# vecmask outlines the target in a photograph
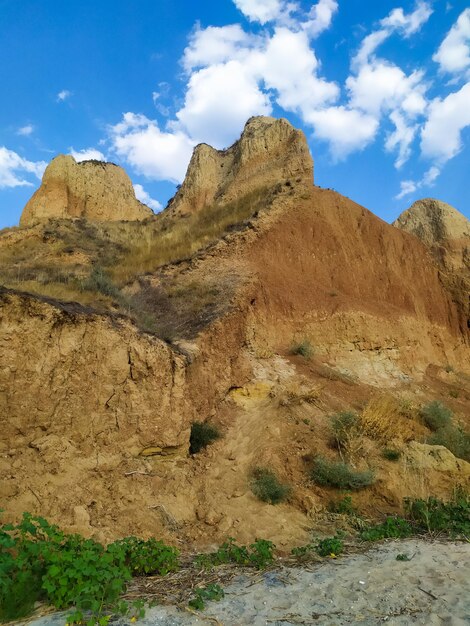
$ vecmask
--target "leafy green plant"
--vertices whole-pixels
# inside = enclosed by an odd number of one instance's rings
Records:
[[[212,553],[198,555],[195,560],[196,565],[208,569],[215,566],[231,563],[244,566],[253,566],[259,569],[263,569],[274,561],[274,557],[273,552],[275,547],[272,542],[265,540],[259,539],[249,546],[239,545],[235,542],[235,538],[230,538],[220,546],[218,550]]]
[[[399,460],[401,456],[401,452],[400,451],[393,448],[384,448],[382,451],[382,457],[386,459],[387,460],[395,462]]]
[[[335,555],[336,556],[342,553],[344,549],[344,544],[341,536],[337,535],[336,536],[320,540],[315,548],[316,552],[323,557]]]
[[[452,536],[457,536],[470,537],[470,496],[462,490],[457,490],[452,500],[445,502],[434,497],[431,497],[426,500],[420,499],[405,499],[405,508],[408,515],[417,529],[424,532],[444,532]]]
[[[396,560],[399,561],[409,561],[411,560],[409,556],[403,553],[399,553],[398,555],[397,553]]]
[[[203,610],[205,607],[207,601],[218,601],[224,597],[224,591],[218,584],[212,583],[204,587],[196,588],[194,592],[194,596],[188,603],[191,608],[198,610]]]
[[[133,575],[140,575],[157,574],[163,576],[178,569],[179,565],[178,559],[179,551],[175,548],[167,545],[162,542],[152,538],[145,540],[134,537],[127,537],[107,546],[109,551],[124,554],[125,563]]]
[[[434,432],[451,425],[453,415],[451,410],[441,403],[437,401],[434,401],[424,406],[421,410],[421,416],[425,424],[430,430]]]
[[[346,495],[341,499],[336,501],[332,501],[329,503],[328,510],[333,513],[345,515],[356,515],[356,510],[353,504],[351,495]]]
[[[251,473],[251,488],[253,492],[260,500],[274,505],[284,501],[288,498],[291,492],[291,488],[287,485],[281,483],[275,473],[268,468],[256,467]]]
[[[215,426],[202,422],[194,422],[191,427],[190,440],[190,446],[189,450],[191,454],[196,454],[213,442],[221,437],[219,429]]]
[[[364,530],[360,533],[360,538],[364,541],[378,541],[387,538],[403,538],[410,537],[413,533],[413,529],[409,521],[399,517],[387,517],[383,523],[371,527]]]
[[[291,346],[290,353],[294,355],[300,355],[306,359],[310,359],[313,355],[314,352],[311,343],[305,339],[298,343],[295,343]]]
[[[330,461],[318,455],[314,460],[311,472],[311,477],[318,485],[335,487],[341,489],[345,489],[358,490],[371,485],[375,479],[374,473],[370,470],[360,471],[355,470],[349,465],[341,461]]]

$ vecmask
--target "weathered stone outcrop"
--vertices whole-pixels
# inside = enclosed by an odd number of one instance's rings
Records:
[[[44,173],[41,185],[25,206],[20,221],[20,226],[27,226],[53,218],[84,218],[97,221],[142,220],[153,215],[152,210],[137,200],[131,180],[122,168],[114,164],[91,160],[77,163],[71,155],[59,155],[51,161]]]
[[[463,328],[470,328],[470,221],[452,206],[442,201],[430,198],[426,198],[417,201],[408,209],[402,213],[393,225],[400,229],[416,236],[426,245],[434,258],[441,271],[441,280],[459,306],[461,314],[461,323]]]
[[[303,182],[311,186],[313,182],[313,161],[303,132],[294,128],[287,120],[268,117],[252,117],[246,124],[240,139],[230,149],[219,151],[206,144],[196,145],[184,182],[168,207],[173,212],[183,214],[199,210],[204,206],[217,202],[224,204],[235,200],[255,190],[288,182],[293,185]]]

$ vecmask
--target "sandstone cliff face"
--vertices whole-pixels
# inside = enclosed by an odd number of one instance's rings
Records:
[[[248,120],[240,139],[227,150],[219,151],[205,144],[198,145],[195,149],[183,184],[169,206],[170,211],[183,214],[199,210],[204,206],[217,202],[222,204],[230,202],[256,189],[287,182],[292,185],[300,183],[313,184],[313,163],[304,134],[294,128],[287,120],[268,117],[255,117]]]
[[[40,188],[34,194],[25,206],[20,221],[20,226],[27,226],[53,218],[84,218],[97,221],[142,220],[153,215],[152,211],[136,199],[132,183],[123,169],[113,164],[95,161],[85,161],[77,163],[71,155],[60,155],[53,159],[45,171]]]
[[[455,300],[460,306],[462,328],[470,328],[470,221],[452,206],[436,199],[426,198],[417,201],[408,209],[402,213],[393,225],[400,229],[416,236],[425,244],[434,258],[441,271],[441,279]]]

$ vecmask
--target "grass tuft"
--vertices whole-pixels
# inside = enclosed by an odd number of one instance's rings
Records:
[[[219,430],[216,426],[202,422],[194,422],[191,427],[190,440],[190,446],[189,450],[190,454],[196,454],[209,445],[221,437],[221,434]]]
[[[319,455],[314,461],[311,471],[311,477],[318,485],[327,486],[343,489],[359,490],[370,486],[375,480],[374,472],[370,470],[358,471],[342,461],[330,461]]]
[[[260,467],[255,467],[251,473],[251,488],[254,494],[260,500],[274,505],[287,500],[291,492],[291,487],[280,482],[276,474],[268,468]]]

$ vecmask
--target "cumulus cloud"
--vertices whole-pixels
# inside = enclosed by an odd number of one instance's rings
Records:
[[[62,102],[66,100],[71,97],[72,93],[71,91],[64,89],[65,90],[61,90],[57,95],[56,100],[58,102]]]
[[[32,182],[24,177],[25,174],[33,174],[37,179],[41,179],[43,173],[48,163],[41,161],[36,162],[25,159],[13,151],[8,149],[4,146],[0,146],[0,188],[8,188],[22,186],[33,186]]]
[[[389,15],[380,22],[381,26],[386,29],[397,30],[401,31],[405,37],[409,37],[417,32],[427,21],[433,12],[430,2],[421,1],[417,1],[415,10],[408,14],[405,14],[403,8],[399,8],[393,9]]]
[[[182,131],[165,132],[160,130],[157,122],[142,115],[128,112],[124,114],[121,122],[108,128],[112,148],[120,157],[124,159],[139,173],[149,178],[160,180],[167,180],[177,183],[182,182],[195,143]]]
[[[74,158],[78,162],[89,160],[93,160],[104,161],[106,160],[104,154],[100,151],[94,148],[88,148],[81,150],[77,151],[72,147],[70,147],[70,153]]]
[[[152,198],[142,185],[138,184],[133,185],[136,197],[139,201],[145,204],[156,212],[161,211],[163,207],[159,201]]]
[[[395,167],[401,168],[411,155],[411,145],[415,137],[417,130],[417,125],[409,125],[403,115],[401,115],[399,111],[393,111],[390,116],[391,121],[395,124],[395,130],[388,135],[385,145],[387,151],[392,152],[397,150],[398,154],[395,163]]]
[[[338,160],[346,158],[351,152],[363,149],[373,140],[378,129],[379,124],[376,118],[372,116],[353,109],[349,109],[343,106],[336,106],[312,112],[310,118],[315,128],[315,137],[328,141],[331,147],[332,155]]]
[[[24,136],[30,136],[33,132],[35,127],[31,124],[29,124],[19,128],[17,131],[17,135]]]
[[[462,147],[461,133],[464,128],[470,126],[470,83],[466,83],[459,91],[451,93],[447,97],[434,99],[429,108],[429,115],[421,134],[421,149],[424,156],[433,159],[442,164],[458,154]]]
[[[460,15],[457,21],[452,27],[436,52],[433,57],[434,61],[439,64],[441,70],[450,73],[457,73],[466,71],[470,69],[470,8],[466,8]]]
[[[415,192],[419,189],[423,187],[427,187],[432,186],[440,174],[440,169],[436,166],[431,166],[424,174],[421,180],[415,181],[409,180],[401,181],[400,186],[400,191],[395,197],[396,199],[400,199]]]
[[[330,27],[334,15],[338,9],[338,2],[335,0],[319,0],[319,2],[311,7],[306,21],[302,25],[303,30],[312,38],[317,36]]]
[[[239,24],[235,24],[221,27],[214,27],[210,26],[202,30],[198,25],[191,35],[189,40],[189,44],[185,49],[182,61],[184,68],[189,72],[194,69],[210,65],[224,63],[236,57],[239,58],[243,52],[249,52],[253,46],[258,40],[258,38],[245,32]]]
[[[400,192],[394,197],[397,199],[401,199],[404,197],[413,193],[417,190],[418,186],[417,186],[416,182],[415,182],[411,180],[404,180],[406,181],[401,181],[400,186]]]
[[[258,22],[262,24],[278,19],[282,14],[285,8],[286,3],[282,0],[233,0],[238,9],[251,21]]]

